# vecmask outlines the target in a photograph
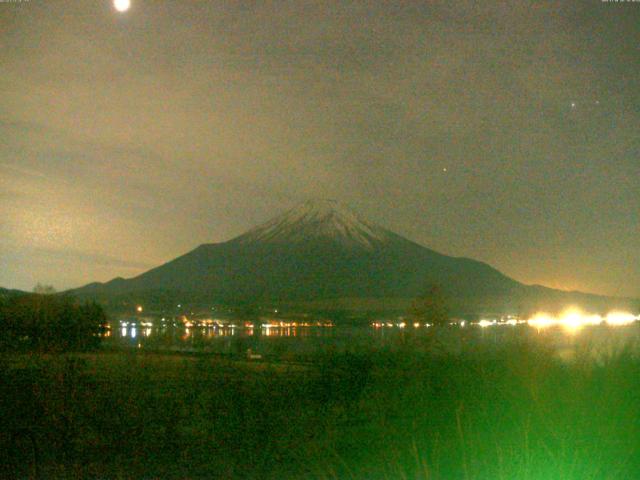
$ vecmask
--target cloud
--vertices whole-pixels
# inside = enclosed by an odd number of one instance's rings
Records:
[[[141,265],[165,261],[201,243],[226,240],[302,199],[331,196],[356,207],[366,216],[443,253],[480,258],[522,281],[554,282],[561,273],[569,284],[601,292],[636,291],[640,278],[628,279],[627,261],[640,258],[633,227],[640,200],[629,179],[637,175],[637,71],[638,9],[596,2],[388,2],[143,2],[131,15],[115,17],[108,3],[53,0],[0,8],[0,23],[4,25],[0,88],[0,233],[14,245],[95,253],[110,258],[141,259]],[[83,267],[68,273],[68,282],[80,284],[117,271],[117,264],[94,270],[82,259]],[[612,258],[601,250],[601,243],[613,241],[624,254]],[[30,264],[36,278],[54,257],[38,256],[40,264]],[[579,265],[572,273],[562,273],[557,261]],[[598,273],[606,263],[609,281]],[[0,281],[12,284],[7,273]]]

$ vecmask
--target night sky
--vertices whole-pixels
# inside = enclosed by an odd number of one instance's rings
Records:
[[[63,289],[119,276],[130,277],[182,254],[202,243],[224,241],[308,198],[334,198],[350,206],[366,218],[442,253],[482,260],[522,282],[615,295],[640,295],[640,3],[604,3],[599,0],[536,2],[457,1],[437,2],[253,2],[133,0],[131,10],[119,14],[109,0],[0,2],[0,286],[30,290],[38,281]]]

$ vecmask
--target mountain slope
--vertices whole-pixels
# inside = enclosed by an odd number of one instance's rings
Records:
[[[480,309],[493,311],[519,308],[540,298],[552,298],[548,291],[526,286],[504,275],[488,265],[474,260],[443,255],[408,240],[379,226],[371,224],[331,200],[305,203],[227,242],[201,245],[192,251],[167,263],[128,280],[118,278],[104,284],[91,284],[75,291],[76,294],[104,299],[123,298],[162,298],[184,302],[195,301],[214,303],[302,302],[346,298],[388,298],[409,299],[422,294],[433,284],[441,285],[460,310]],[[562,302],[564,291],[557,295]]]

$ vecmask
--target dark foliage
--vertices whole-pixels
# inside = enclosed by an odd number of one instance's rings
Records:
[[[0,350],[33,350],[54,352],[69,351],[83,351],[95,348],[100,344],[100,335],[106,326],[107,320],[103,309],[96,303],[79,304],[69,297],[35,294],[9,297],[0,300]]]
[[[411,307],[409,317],[412,322],[427,323],[438,326],[446,325],[449,320],[449,314],[445,295],[442,288],[434,284],[421,296],[414,300]]]

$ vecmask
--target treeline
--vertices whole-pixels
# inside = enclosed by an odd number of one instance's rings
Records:
[[[79,303],[71,297],[65,296],[33,294],[0,297],[0,350],[35,350],[49,352],[72,351],[82,351],[96,348],[100,342],[100,334],[105,331],[107,324],[106,314],[101,306],[95,303]]]

